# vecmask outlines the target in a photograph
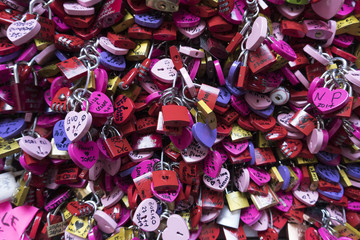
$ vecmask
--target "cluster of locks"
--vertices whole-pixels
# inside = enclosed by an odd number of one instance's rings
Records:
[[[360,81],[360,1],[350,0],[0,0],[0,239],[131,240],[183,240],[246,239],[277,240],[279,236],[292,240],[360,240]]]

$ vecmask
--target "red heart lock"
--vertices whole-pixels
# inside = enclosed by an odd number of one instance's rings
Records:
[[[190,216],[191,222],[190,220],[191,224],[191,229],[194,229],[199,225],[202,213],[202,207],[197,205],[191,209]]]
[[[288,220],[287,219],[284,214],[284,213],[277,210],[273,210],[272,212],[273,218],[273,223],[274,227],[279,228],[277,229],[282,229],[286,224]]]
[[[218,225],[214,222],[211,222],[213,223],[202,225],[202,227],[201,232],[199,238],[200,240],[217,239],[220,233],[220,229]]]
[[[218,191],[214,191],[207,188],[203,188],[201,193],[202,201],[202,207],[207,208],[215,208],[222,209],[224,205],[223,197],[223,193]]]
[[[266,140],[278,141],[282,140],[286,137],[288,132],[287,131],[284,127],[277,125],[272,129],[272,130],[265,135]]]
[[[272,148],[255,148],[255,164],[258,166],[267,165],[265,164],[275,163],[276,161],[276,159],[271,149]]]
[[[305,240],[317,240],[321,239],[319,238],[319,234],[318,232],[315,228],[311,227],[309,227],[305,232]]]
[[[127,122],[133,114],[135,110],[135,106],[132,100],[126,96],[124,95],[120,95],[115,99],[114,106],[115,109],[114,114],[114,122],[117,124],[122,124]]]
[[[276,230],[272,228],[269,228],[265,231],[258,232],[258,237],[263,240],[277,240],[279,236],[278,235],[277,231]]]
[[[288,212],[284,213],[284,216],[290,220],[288,221],[299,223],[299,224],[303,222],[304,209],[295,209],[293,205]]]
[[[217,134],[224,136],[228,136],[231,132],[232,128],[232,126],[229,126],[223,123],[219,122],[217,122]]]
[[[253,126],[259,130],[263,132],[267,132],[272,130],[275,126],[276,122],[275,118],[272,116],[271,116],[268,118],[263,118],[255,114],[250,114],[250,121]]]
[[[110,32],[109,33],[108,31],[107,36],[110,41],[115,47],[128,49],[132,49],[136,47],[136,43],[132,41],[132,40],[123,35],[117,34]]]
[[[257,185],[257,184],[252,181],[250,181],[247,191],[251,194],[263,196],[267,196],[268,194],[269,188],[270,187],[266,184],[262,186]]]
[[[185,184],[188,184],[193,185],[200,181],[199,180],[200,169],[198,164],[197,163],[189,164],[184,161],[181,161],[179,164],[179,177],[181,182]]]
[[[349,187],[344,189],[344,194],[348,197],[358,201],[360,201],[360,189],[358,188],[353,187]]]
[[[318,189],[324,191],[336,192],[340,192],[342,189],[340,185],[340,183],[334,183],[325,181],[320,179]]]
[[[9,39],[5,37],[0,39],[0,56],[7,55],[15,52],[19,50],[21,46],[17,46],[12,43]]]
[[[303,147],[301,140],[296,139],[292,139],[286,138],[285,140],[279,143],[279,147],[281,151],[286,157],[290,158],[294,158],[299,155]]]
[[[237,118],[237,123],[238,123],[240,127],[244,128],[245,130],[252,131],[256,131],[256,130],[255,126],[253,126],[250,120],[250,117],[248,116],[239,116],[238,120]]]

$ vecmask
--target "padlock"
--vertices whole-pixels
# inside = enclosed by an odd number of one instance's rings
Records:
[[[31,180],[31,173],[30,171],[27,175],[27,178],[25,182],[25,178],[24,180],[25,174],[20,180],[19,186],[13,196],[12,201],[16,206],[22,206],[24,203],[26,199],[30,189],[29,185]]]
[[[54,224],[54,219],[52,220],[53,222],[53,224],[51,224],[51,219],[50,221],[51,216],[57,215],[56,214],[57,212],[56,209],[53,215],[49,212],[47,215],[47,224],[46,229],[47,235],[50,239],[51,238],[61,235],[65,232],[65,230],[68,225],[68,224],[65,220],[63,213],[61,211],[61,219],[59,222],[55,222]]]
[[[89,219],[88,217],[82,218],[78,218],[80,217],[73,216],[71,219],[66,231],[67,232],[76,236],[86,239],[88,235],[90,228],[91,228]]]
[[[179,1],[177,0],[146,0],[146,6],[148,6],[150,8],[155,9],[159,11],[166,12],[177,12],[179,8]]]
[[[107,129],[106,130],[106,125],[105,125],[102,130],[102,135],[104,140],[103,142],[106,149],[110,157],[113,159],[127,155],[128,153],[132,151],[132,148],[128,142],[126,138],[123,138],[119,131],[115,128],[116,127],[111,126]],[[110,138],[107,138],[105,131],[107,130],[112,135]]]
[[[159,192],[170,191],[174,191],[178,190],[179,186],[179,182],[175,171],[171,170],[170,165],[169,165],[165,163],[164,166],[166,166],[167,170],[162,169],[160,168],[160,170],[157,168],[161,167],[163,167],[159,164],[154,164],[153,169],[155,170],[152,172],[153,176],[153,186],[155,191],[161,191]]]
[[[306,135],[309,135],[315,127],[316,126],[315,124],[317,123],[315,118],[306,112],[306,109],[312,105],[310,104],[308,104],[302,109],[297,112],[289,121],[290,125],[294,127],[298,130]]]
[[[239,191],[233,191],[229,193],[227,190],[228,189],[225,189],[226,193],[226,196],[225,194],[228,204],[229,208],[231,212],[239,210],[245,208],[249,206],[249,203],[244,193],[242,193]]]
[[[240,209],[231,211],[227,205],[223,205],[225,206],[222,208],[220,213],[218,217],[217,218],[216,223],[220,225],[232,228],[239,228],[241,210]]]

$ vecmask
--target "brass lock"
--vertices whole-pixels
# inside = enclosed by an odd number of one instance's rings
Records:
[[[30,189],[29,185],[31,180],[31,172],[29,172],[28,175],[26,182],[24,179],[25,174],[20,180],[19,185],[19,186],[13,196],[12,201],[15,204],[13,205],[19,206],[23,205],[25,201]]]

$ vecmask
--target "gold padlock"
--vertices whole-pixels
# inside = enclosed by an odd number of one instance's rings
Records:
[[[264,135],[264,133],[260,132],[259,131],[257,135],[257,139],[258,147],[261,148],[267,148],[271,147],[270,142],[267,140],[266,139]]]
[[[50,211],[47,216],[47,224],[48,224],[46,228],[47,236],[50,238],[60,235],[64,233],[68,225],[68,221],[67,223],[66,220],[64,216],[61,211],[61,213],[62,221],[58,223],[52,224],[50,222],[50,213],[51,215]],[[57,210],[56,209],[54,215],[56,215]]]
[[[311,184],[310,182],[310,186],[309,189],[313,191],[317,191],[316,190],[318,187],[319,183],[319,179],[314,166],[310,165],[312,166],[308,166],[309,173]]]
[[[76,216],[72,216],[71,220],[66,231],[72,234],[82,238],[87,238],[88,233],[90,229],[90,224],[88,220],[88,217],[80,218]]]
[[[283,178],[282,177],[277,168],[278,167],[272,166],[274,167],[271,167],[270,171],[269,171],[271,179],[270,182],[270,187],[276,192],[280,191],[282,186],[284,182]]]
[[[179,0],[146,0],[146,5],[150,8],[155,9],[159,11],[166,12],[177,12],[179,9]]]
[[[352,239],[359,240],[360,238],[360,232],[348,223],[343,223],[345,224],[341,224],[334,227],[335,233],[335,234],[338,238],[343,237],[347,237]]]
[[[352,28],[356,28],[360,23],[358,19],[353,15],[350,16],[342,20],[337,21],[337,24],[336,35],[343,34],[349,32]]]
[[[229,193],[227,190],[228,189],[225,189],[226,193],[226,197],[230,211],[233,211],[249,207],[249,203],[245,193],[241,193],[240,191],[233,191]]]
[[[5,140],[0,142],[0,158],[4,158],[7,156],[12,155],[21,151],[21,149],[18,143],[13,139],[8,139],[10,140]]]
[[[96,79],[94,71],[90,71],[90,76],[88,84],[88,90],[91,91],[95,91],[96,89]]]
[[[252,134],[251,132],[246,130],[242,128],[236,123],[234,124],[233,124],[230,136],[231,136],[231,140],[234,142],[238,142],[244,140],[246,140],[252,138]]]
[[[136,47],[133,49],[129,50],[128,54],[126,56],[126,60],[131,61],[141,61],[145,59],[148,55],[150,48],[150,41],[148,40],[144,40],[142,41],[136,41]]]
[[[50,158],[59,159],[71,159],[68,153],[68,151],[59,150],[56,146],[54,138],[51,139],[51,144],[52,148],[50,153],[49,156]]]
[[[256,195],[250,194],[251,199],[253,202],[258,211],[266,209],[274,206],[278,204],[279,203],[279,199],[275,192],[269,187],[269,191],[267,196]]]
[[[119,76],[112,76],[114,77],[109,77],[107,85],[106,95],[110,95],[110,96],[114,95],[121,80]]]
[[[115,33],[119,33],[127,29],[135,23],[135,19],[134,16],[125,9],[125,14],[122,20],[122,21],[117,24],[113,25],[112,28]]]
[[[217,121],[215,113],[211,110],[209,106],[202,100],[201,100],[197,102],[197,107],[199,112],[198,113],[203,116],[203,118],[211,129],[213,130],[217,128]]]
[[[276,60],[271,66],[269,70],[271,72],[278,70],[286,65],[289,61],[278,54],[276,54]]]
[[[297,159],[296,157],[297,164],[300,165],[311,165],[319,163],[317,162],[319,161],[315,158],[308,159],[299,157]]]
[[[40,51],[44,50],[44,49],[52,44],[52,42],[49,42],[38,39],[34,39],[35,44],[38,50]]]
[[[57,65],[55,64],[51,64],[46,66],[45,66],[40,69],[39,69],[37,73],[38,73],[39,77],[44,78],[52,77],[57,75],[60,71]]]
[[[350,180],[344,170],[342,169],[338,166],[337,166],[340,176],[340,183],[345,187],[351,187],[352,185],[351,181]]]
[[[22,206],[24,203],[26,199],[30,189],[29,185],[31,180],[31,172],[29,172],[28,175],[28,177],[26,181],[24,179],[24,175],[20,178],[19,185],[14,194],[12,200],[13,204],[17,206]]]

